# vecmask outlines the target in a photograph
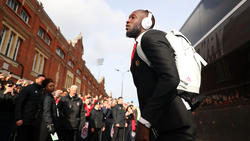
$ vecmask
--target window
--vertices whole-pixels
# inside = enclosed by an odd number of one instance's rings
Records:
[[[86,80],[87,80],[86,76],[84,74],[83,79]]]
[[[43,30],[40,26],[38,32],[39,33],[37,33],[39,37],[43,38],[45,32],[44,29]]]
[[[81,73],[80,69],[76,69],[78,70],[76,71],[78,75],[81,75]]]
[[[20,37],[20,35],[12,29],[8,28],[5,26],[4,25],[1,33],[0,36],[0,52],[4,55],[14,60],[16,60],[17,55],[19,47],[20,47],[22,40]]]
[[[58,47],[57,46],[56,52],[58,56],[59,56],[63,59],[64,59],[64,55],[65,56],[62,50],[63,49],[61,49]]]
[[[48,34],[47,36],[46,34],[45,41],[48,45],[50,45],[51,39]]]
[[[71,86],[73,83],[74,76],[73,73],[68,70],[67,73],[66,77],[65,86],[66,89],[71,87]]]
[[[19,3],[15,0],[8,0],[7,3],[7,4],[13,11],[17,12],[18,6],[19,8]]]
[[[72,61],[70,60],[69,59],[68,64],[71,68],[74,68],[74,65]]]
[[[81,85],[81,80],[78,78],[76,78],[76,83],[74,84],[76,84],[78,88],[77,89],[77,93],[80,93]]]
[[[42,74],[44,69],[45,63],[47,58],[44,54],[37,50],[36,49],[35,54],[34,60],[33,62],[32,71],[39,74]]]
[[[14,52],[13,59],[16,60],[17,54],[21,41],[21,40],[22,39],[18,38]]]
[[[91,85],[91,81],[89,79],[88,84]]]
[[[29,16],[26,10],[24,9],[22,9],[20,14],[20,18],[25,22],[28,23],[29,19]]]
[[[5,52],[4,54],[7,56],[8,52],[9,54],[10,47],[12,43],[14,35],[14,33],[12,31],[11,34],[8,40]]]
[[[3,44],[6,31],[6,27],[4,25],[0,35],[0,50],[2,48],[2,44]]]

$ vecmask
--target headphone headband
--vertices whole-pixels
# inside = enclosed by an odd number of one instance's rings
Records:
[[[148,12],[148,16],[147,17],[151,19],[152,19],[152,14],[149,10]]]

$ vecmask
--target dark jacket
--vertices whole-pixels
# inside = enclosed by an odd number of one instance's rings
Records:
[[[16,101],[15,112],[15,120],[23,120],[23,124],[26,125],[34,124],[37,121],[41,119],[42,113],[42,108],[44,95],[42,93],[42,86],[39,85],[35,83],[33,84],[23,88],[20,93],[19,96]]]
[[[103,107],[102,110],[104,114],[104,118],[106,123],[113,123],[112,110],[105,107]]]
[[[52,132],[57,132],[56,126],[58,125],[56,123],[57,117],[56,111],[57,113],[55,101],[53,96],[50,92],[46,91],[44,91],[45,94],[43,104],[43,110],[41,126],[40,128],[39,141],[46,141],[51,140],[50,134],[48,127],[48,125],[50,126],[52,130],[50,130]]]
[[[58,106],[59,112],[60,128],[80,130],[84,125],[86,120],[85,113],[82,100],[78,97],[76,96],[72,97],[69,95],[66,96],[61,98],[57,106]]]
[[[4,90],[0,90],[0,140],[3,141],[9,141],[13,136],[14,126],[15,128],[14,112],[16,95],[11,95],[11,93],[9,92],[5,94],[3,94]]]
[[[120,127],[124,127],[125,125],[125,119],[126,121],[125,116],[125,110],[123,109],[123,105],[119,104],[117,104],[112,110],[112,115],[114,120],[114,124],[118,124],[116,123],[120,124]]]
[[[101,110],[102,109],[98,110],[94,108],[93,108],[91,112],[90,113],[90,127],[93,128],[101,128],[105,126],[104,117],[103,111]]]
[[[2,93],[5,91],[1,90],[0,93],[0,116],[1,114],[0,119],[0,126],[2,125],[6,125],[10,126],[14,121],[14,114],[15,104],[15,100],[17,97],[17,95],[13,95],[13,97],[10,92],[9,92],[5,94]]]
[[[43,104],[43,118],[44,122],[48,125],[49,124],[55,124],[56,118],[57,120],[57,115],[56,104],[54,98],[52,94],[48,92],[46,92],[46,93]]]
[[[176,129],[183,129],[188,128],[192,125],[191,118],[192,116],[190,112],[187,112],[183,103],[179,97],[177,97],[177,91],[176,89],[180,81],[179,78],[175,62],[175,58],[174,51],[165,37],[166,33],[156,30],[149,30],[142,36],[141,41],[141,47],[146,56],[151,63],[152,67],[149,67],[138,55],[136,49],[132,62],[131,66],[131,70],[133,77],[134,83],[137,89],[139,104],[141,111],[141,116],[146,120],[151,123],[152,127],[156,128],[160,132],[165,132],[172,131]]]

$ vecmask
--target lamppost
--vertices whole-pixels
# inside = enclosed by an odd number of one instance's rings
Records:
[[[114,70],[121,73],[121,97],[123,97],[123,84],[124,74],[127,72],[129,72],[129,70],[124,71],[124,72],[119,69],[116,69]]]

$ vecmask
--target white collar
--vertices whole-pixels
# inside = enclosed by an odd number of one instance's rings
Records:
[[[148,31],[146,31],[142,32],[137,38],[136,41],[139,45],[142,37],[142,36]]]
[[[69,92],[70,99],[71,98],[75,97],[73,96],[71,96]]]
[[[94,107],[94,109],[99,110],[101,109]]]

